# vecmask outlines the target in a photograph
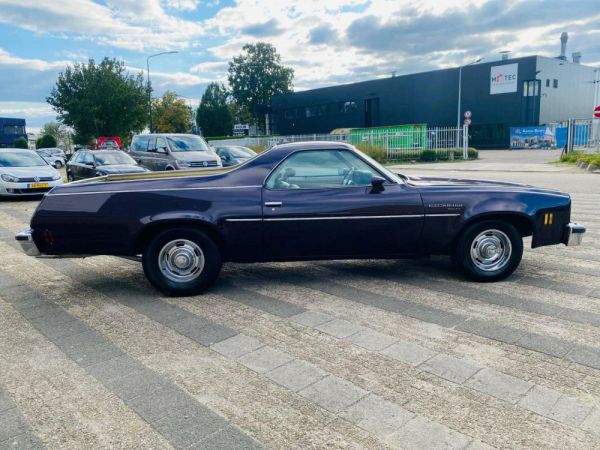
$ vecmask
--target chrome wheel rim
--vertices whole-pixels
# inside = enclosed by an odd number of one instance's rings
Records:
[[[486,272],[490,272],[497,271],[505,267],[510,259],[512,252],[512,246],[509,237],[502,231],[495,229],[491,229],[483,232],[476,236],[471,245],[470,254],[473,264],[479,269]]]
[[[159,267],[163,275],[170,280],[179,283],[183,283],[191,281],[197,278],[202,272],[204,267],[205,261],[204,255],[201,249],[195,242],[185,239],[178,239],[168,242],[161,250],[158,257]]]

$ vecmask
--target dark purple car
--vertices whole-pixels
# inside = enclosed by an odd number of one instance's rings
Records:
[[[407,177],[394,174],[351,146],[343,143],[312,142],[279,145],[232,169],[218,169],[196,173],[117,175],[56,187],[43,198],[31,221],[31,228],[15,236],[28,254],[65,256],[112,255],[141,258],[146,276],[155,287],[170,295],[189,295],[201,292],[215,280],[224,261],[246,262],[363,258],[400,258],[439,254],[450,254],[469,277],[481,281],[502,280],[515,270],[522,257],[524,236],[532,236],[532,247],[557,244],[578,245],[585,231],[583,226],[570,222],[571,197],[565,193],[518,184],[490,181]]]

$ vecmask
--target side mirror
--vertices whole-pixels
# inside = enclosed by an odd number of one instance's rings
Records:
[[[371,189],[371,193],[379,193],[385,190],[384,185],[385,181],[387,181],[383,178],[375,175],[376,176],[372,176],[371,180],[371,184],[372,188]]]

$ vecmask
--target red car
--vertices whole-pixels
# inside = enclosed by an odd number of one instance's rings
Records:
[[[107,149],[114,150],[121,149],[121,139],[118,137],[107,137],[103,136],[98,138],[97,147],[99,149]]]

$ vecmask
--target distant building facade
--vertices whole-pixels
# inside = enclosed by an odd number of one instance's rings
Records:
[[[509,148],[510,127],[535,126],[563,121],[572,118],[591,118],[596,87],[594,68],[562,59],[537,56],[530,56],[483,63],[463,67],[460,121],[465,110],[472,111],[471,144],[479,148]],[[457,126],[458,102],[459,68],[451,68],[310,90],[275,96],[272,100],[270,120],[273,131],[279,135],[322,133],[328,133],[337,128],[358,128],[376,126],[425,123],[429,126]]]

